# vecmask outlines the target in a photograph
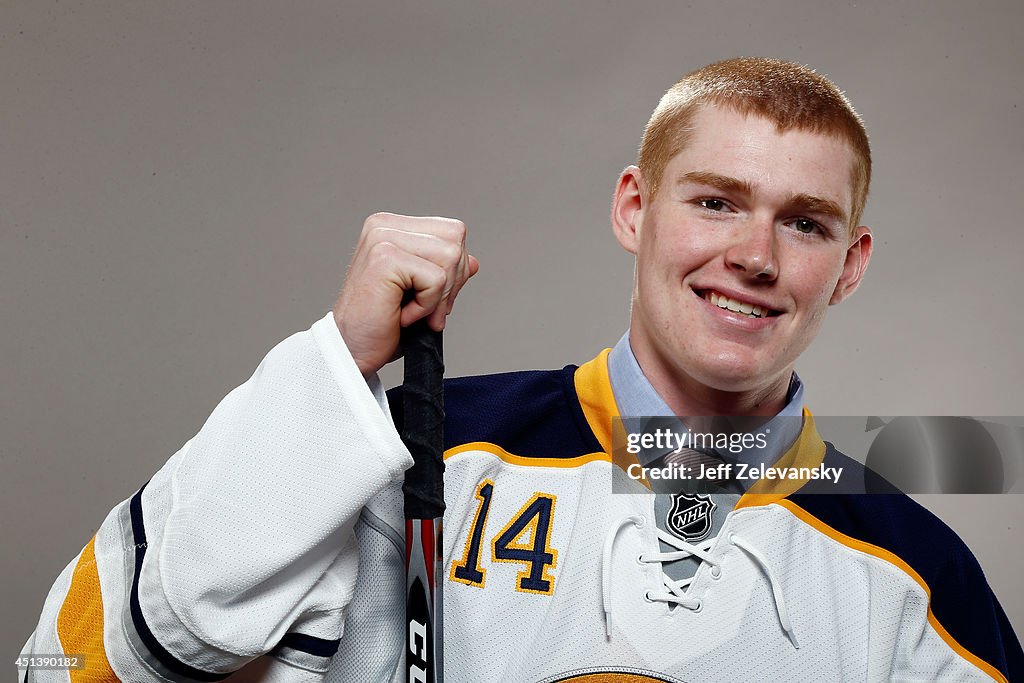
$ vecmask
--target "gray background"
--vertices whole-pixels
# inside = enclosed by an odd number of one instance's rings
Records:
[[[867,121],[875,156],[875,179],[866,217],[878,238],[875,258],[860,293],[837,309],[798,369],[810,388],[809,405],[819,414],[1024,415],[1020,352],[1024,310],[1018,302],[1024,197],[1021,179],[1021,5],[1012,2],[778,3],[747,2],[397,3],[311,2],[39,2],[0,3],[0,427],[2,550],[0,652],[13,657],[33,626],[47,587],[116,502],[128,496],[196,431],[222,395],[247,378],[267,350],[290,333],[307,327],[330,307],[364,216],[376,210],[456,216],[466,221],[483,270],[459,301],[445,341],[452,375],[581,362],[617,340],[627,322],[632,263],[610,235],[608,210],[617,173],[632,160],[642,127],[662,91],[683,73],[709,61],[740,54],[777,56],[811,64],[843,86]],[[1019,633],[1024,632],[1022,496],[926,498],[975,550]]]

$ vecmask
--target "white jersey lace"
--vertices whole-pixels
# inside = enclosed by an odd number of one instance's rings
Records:
[[[666,552],[642,553],[638,558],[638,562],[663,564],[695,556],[710,566],[710,576],[717,581],[722,575],[722,563],[709,552],[720,536],[714,536],[696,544],[688,543],[656,527],[657,539],[677,550]],[[762,571],[769,582],[780,625],[795,648],[799,649],[799,644],[787,610],[781,584],[764,555],[748,541],[733,533],[728,533],[727,541],[748,554]],[[611,584],[612,558],[615,540],[621,530],[631,524],[640,530],[648,523],[644,516],[632,515],[621,518],[614,523],[605,538],[602,557],[602,601],[606,625],[606,637],[611,638],[612,613]],[[663,572],[661,586],[657,589],[645,591],[644,598],[649,601],[671,603],[690,610],[699,611],[702,605],[700,598],[688,595],[688,588],[695,578],[691,577],[676,581]]]

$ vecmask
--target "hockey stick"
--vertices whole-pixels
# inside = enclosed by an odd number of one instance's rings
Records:
[[[401,341],[404,352],[403,413],[402,438],[414,458],[414,464],[406,471],[403,487],[406,523],[406,682],[443,683],[442,593],[441,583],[442,567],[442,518],[445,507],[443,493],[443,432],[444,412],[442,388],[443,371],[442,334],[431,330],[423,318],[402,330]]]

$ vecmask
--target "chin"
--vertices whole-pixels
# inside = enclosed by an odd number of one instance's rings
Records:
[[[705,378],[700,378],[701,383],[715,390],[730,393],[744,393],[754,391],[758,389],[762,386],[759,382],[755,381],[756,375],[710,375]]]
[[[773,381],[778,373],[771,369],[767,368],[765,364],[751,359],[739,359],[734,357],[710,359],[701,364],[700,368],[690,375],[706,386],[716,390],[734,393],[756,391],[762,389]]]

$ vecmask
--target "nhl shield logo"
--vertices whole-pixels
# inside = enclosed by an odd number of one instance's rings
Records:
[[[701,540],[708,536],[712,528],[712,514],[717,506],[708,494],[672,494],[672,504],[667,515],[666,524],[667,528],[678,537],[691,541]]]

